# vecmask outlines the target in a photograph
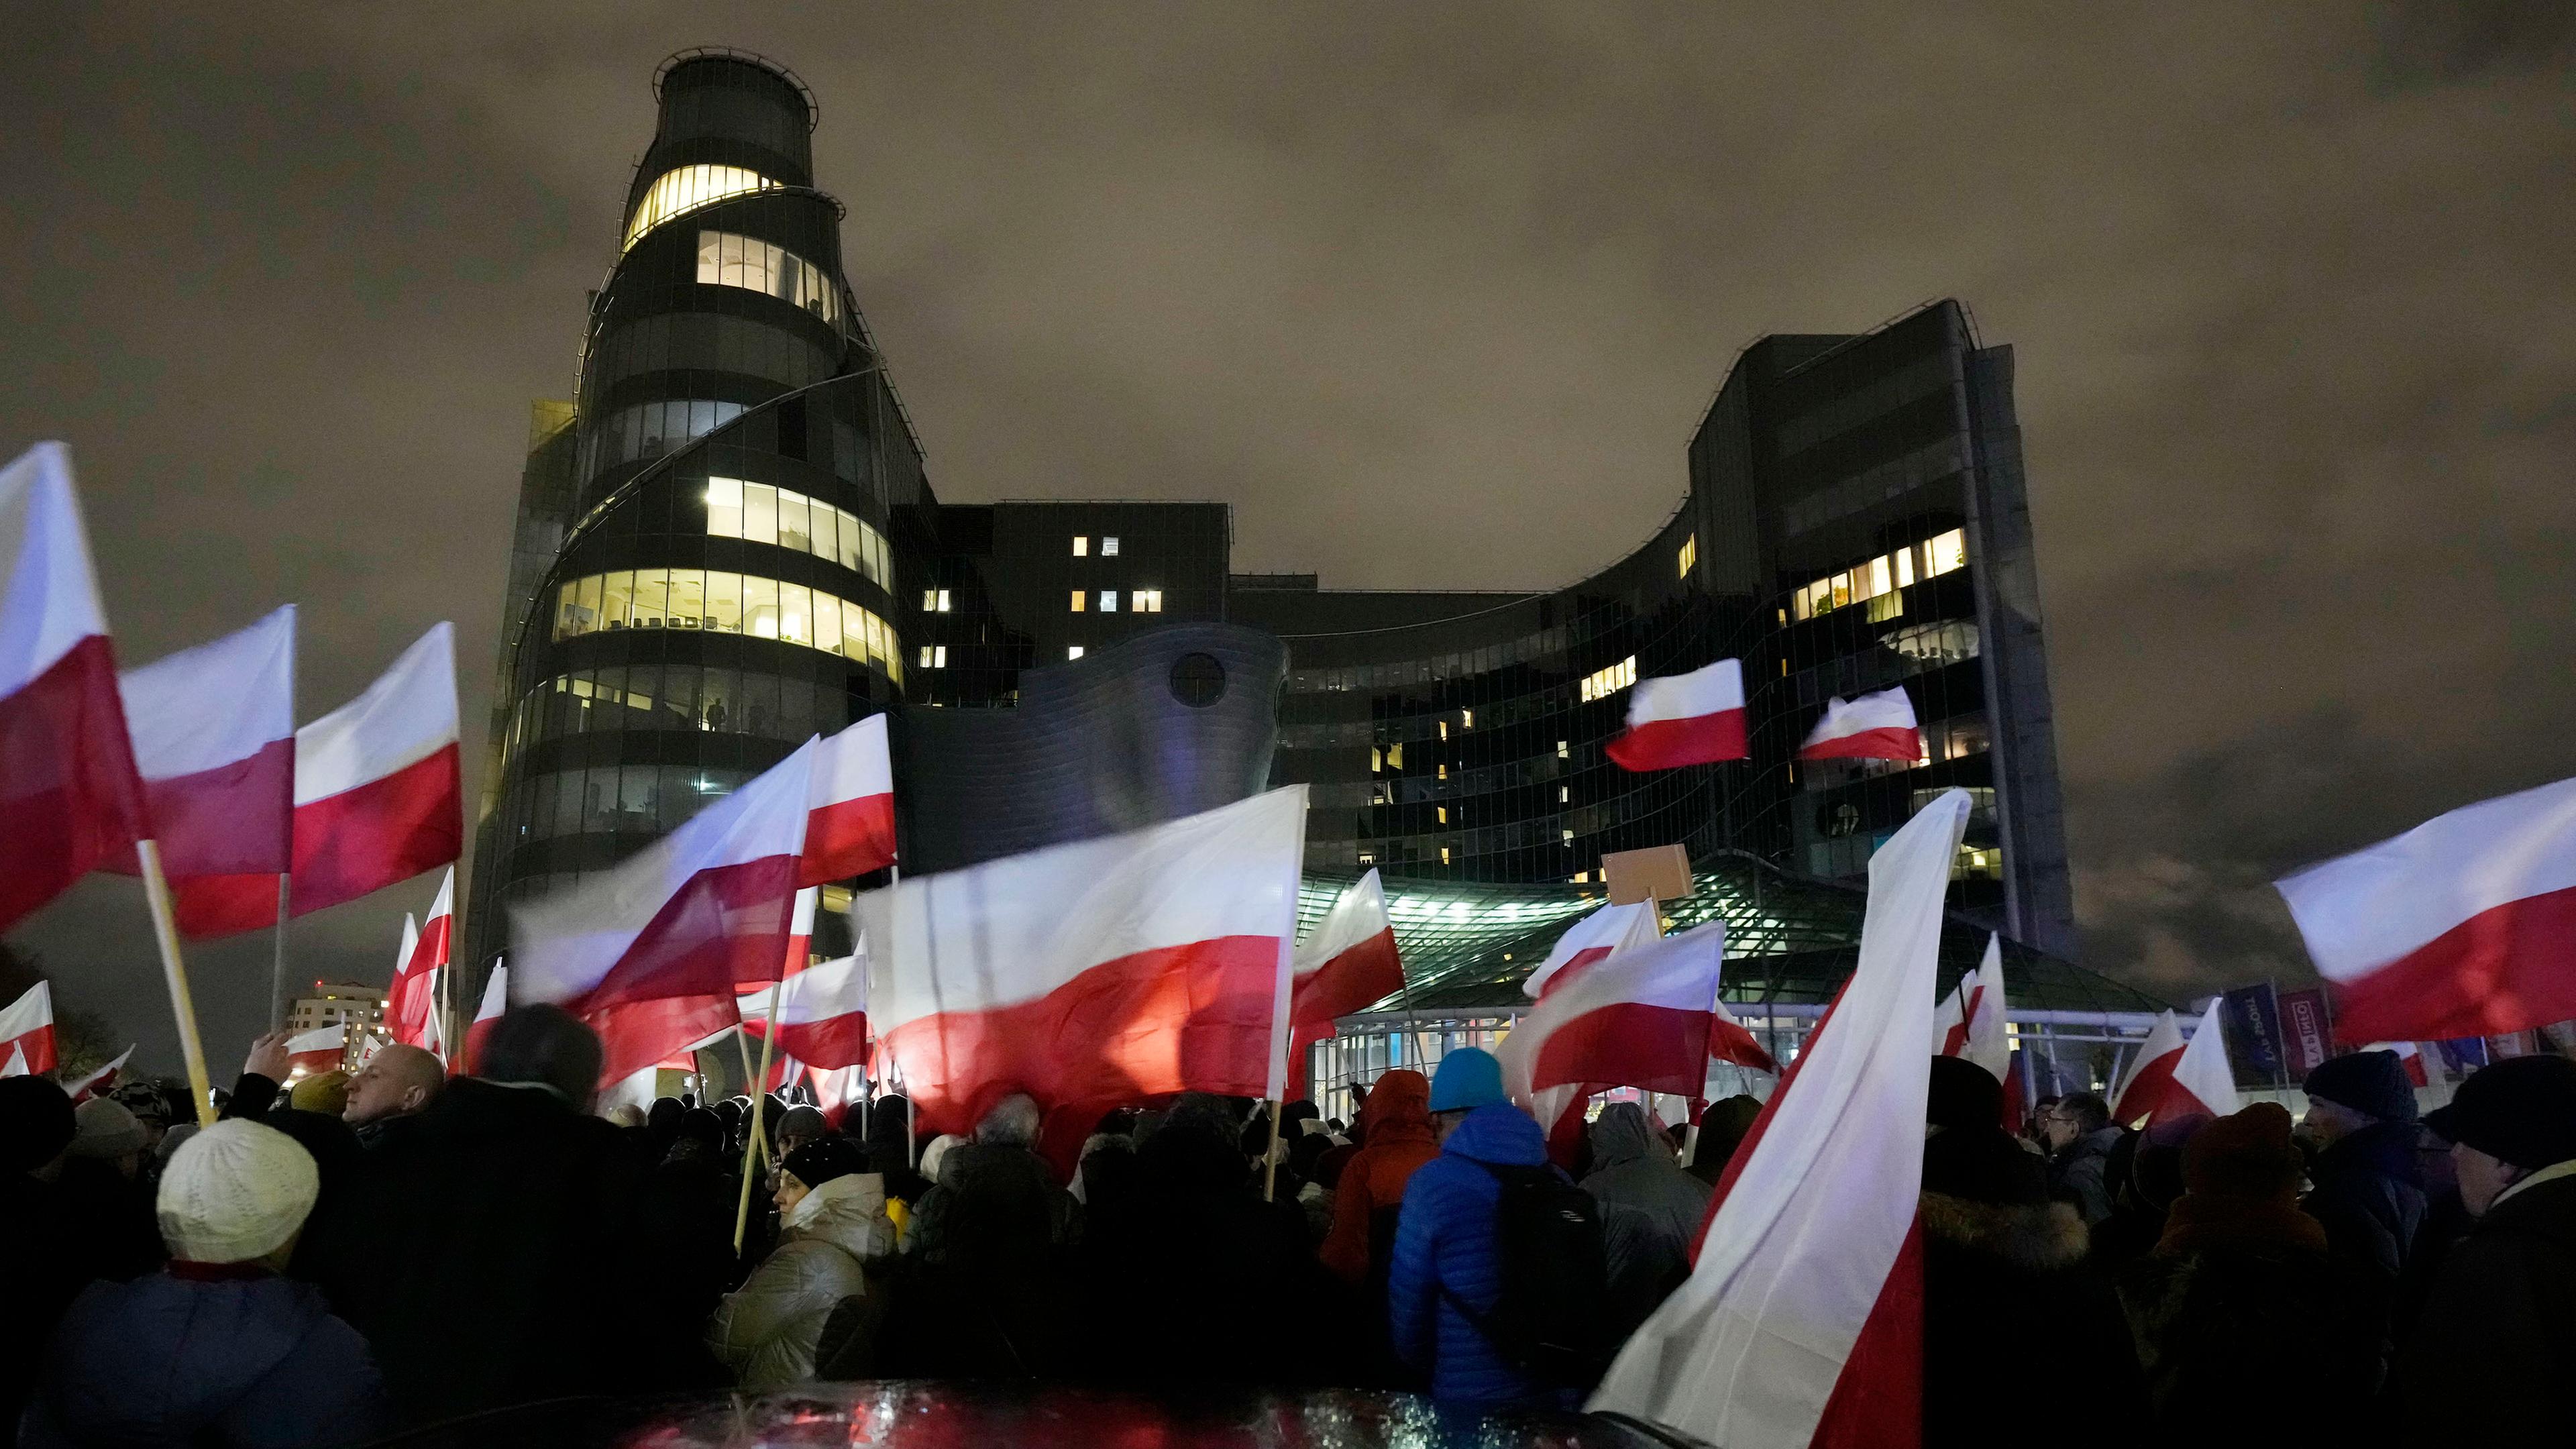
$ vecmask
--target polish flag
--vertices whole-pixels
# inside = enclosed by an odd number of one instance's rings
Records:
[[[394,1042],[418,1046],[428,1046],[436,1031],[438,972],[449,964],[453,927],[453,892],[455,873],[451,865],[431,907],[426,925],[416,928],[407,913],[403,948],[389,992],[387,1022]]]
[[[1604,907],[1576,921],[1559,938],[1548,955],[1523,983],[1524,994],[1539,1000],[1617,952],[1636,949],[1661,939],[1660,921],[1652,900]]]
[[[107,1091],[115,1085],[136,1048],[131,1044],[125,1051],[98,1069],[66,1085],[65,1090],[75,1105]]]
[[[2186,1044],[2174,1012],[2163,1011],[2114,1097],[2113,1118],[2121,1124],[2200,1113],[2216,1116],[2233,1115],[2241,1106],[2225,1051],[2221,1015],[2224,998],[2213,998],[2204,1016]]]
[[[476,1014],[465,1033],[458,1067],[469,1074],[478,1066],[482,1047],[493,1025],[507,1010],[507,964],[503,963],[493,966]]]
[[[1187,1090],[1276,1099],[1282,1092],[1307,791],[1301,784],[1128,834],[1054,846],[870,892],[853,905],[853,918],[877,965],[869,1005],[881,1046],[911,1093],[924,1134],[967,1131],[1003,1096],[1026,1091],[1043,1105],[1128,1101]]]
[[[13,1047],[6,1062],[0,1064],[0,1078],[31,1075],[26,1055],[22,1048]]]
[[[1633,688],[1626,730],[1604,748],[1610,759],[1631,772],[1746,758],[1748,753],[1745,702],[1740,661],[1728,658],[1684,675],[1643,679]]]
[[[1798,751],[1800,760],[1871,758],[1912,762],[1924,757],[1923,741],[1910,697],[1901,685],[1846,701],[1838,697],[1829,700],[1825,711]]]
[[[1554,989],[1510,1031],[1498,1050],[1508,1091],[1526,1106],[1538,1106],[1537,1094],[1554,1087],[1581,1086],[1588,1092],[1612,1085],[1689,1097],[1701,1096],[1713,1055],[1763,1070],[1777,1070],[1769,1057],[1717,1002],[1725,936],[1723,925],[1714,923],[1614,956]]]
[[[293,696],[296,609],[290,604],[243,630],[126,672],[117,681],[180,931],[190,938],[211,939],[274,925],[278,907],[278,877],[289,868],[292,847],[295,743]],[[112,867],[121,873],[140,874],[131,851]]]
[[[878,714],[857,722],[820,743],[812,769],[812,812],[800,876],[801,885],[813,886],[883,869],[896,861],[893,789],[886,716]]]
[[[819,1068],[842,1068],[864,1064],[868,1056],[867,985],[868,957],[862,953],[820,964],[791,976],[777,990],[778,1051]],[[765,1035],[771,1008],[770,987],[740,996],[735,1004],[744,1032],[755,1038]]]
[[[341,1023],[291,1036],[285,1044],[292,1068],[316,1075],[342,1067],[346,1058],[348,1041],[346,1023]]]
[[[1924,1279],[1917,1213],[1940,934],[1951,867],[1971,808],[1966,793],[1953,789],[1939,796],[1874,854],[1857,969],[1795,1065],[1765,1105],[1714,1192],[1691,1275],[1628,1341],[1587,1407],[1623,1413],[1729,1449],[1920,1445]]]
[[[136,769],[116,684],[113,653],[90,560],[66,448],[43,442],[0,471],[0,823],[0,931],[5,931],[89,871],[110,863],[148,832],[144,790]]]
[[[866,1070],[863,1066],[829,1069],[808,1066],[808,1080],[816,1098],[816,1104],[834,1130],[856,1135],[859,1124],[848,1120],[847,1111],[865,1096],[867,1088]]]
[[[454,674],[452,625],[436,624],[357,699],[295,732],[292,914],[297,917],[354,899],[459,858],[463,833],[457,697]]]
[[[48,981],[39,981],[0,1013],[0,1057],[23,1063],[21,1070],[26,1074],[40,1074],[53,1070],[58,1062],[55,1020]]]
[[[2576,779],[2466,806],[2363,850],[2304,870],[2276,882],[2318,968],[2332,986],[2336,1033],[2345,1040],[2430,1039],[2501,1035],[2576,1017],[2576,966],[2570,963],[2567,942],[2576,932]]]
[[[1405,981],[1378,871],[1373,867],[1340,897],[1297,950],[1292,987],[1289,1100],[1303,1100],[1307,1091],[1306,1052],[1311,1043],[1336,1036],[1335,1018],[1363,1009],[1404,989]]]
[[[2412,1086],[2421,1088],[2430,1085],[2430,1078],[2425,1060],[2416,1041],[2376,1042],[2363,1050],[2391,1052],[2397,1056]]]
[[[2007,1132],[2019,1132],[2023,1107],[2012,1087],[2010,1038],[2006,1024],[2000,934],[1992,934],[1980,966],[1967,973],[1936,1014],[1942,1032],[1941,1055],[1963,1057],[1984,1067],[2006,1086],[2003,1127]]]
[[[582,1016],[601,1039],[604,1065],[599,1085],[603,1093],[622,1080],[654,1067],[675,1065],[681,1070],[695,1070],[692,1050],[741,1026],[732,992],[619,1000],[593,1009]]]

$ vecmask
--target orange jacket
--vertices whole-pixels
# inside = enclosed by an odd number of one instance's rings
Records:
[[[1370,1092],[1361,1113],[1366,1143],[1346,1164],[1335,1190],[1333,1223],[1318,1255],[1326,1267],[1349,1283],[1365,1282],[1370,1268],[1370,1226],[1376,1210],[1401,1206],[1406,1184],[1416,1169],[1440,1154],[1429,1115],[1429,1084],[1420,1072],[1398,1068],[1383,1074]]]

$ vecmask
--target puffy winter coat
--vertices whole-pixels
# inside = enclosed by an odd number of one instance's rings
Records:
[[[708,1345],[746,1391],[766,1391],[814,1378],[817,1350],[827,1321],[843,1300],[868,1293],[865,1264],[889,1258],[895,1251],[895,1229],[886,1215],[882,1176],[870,1173],[831,1178],[807,1193],[784,1218],[781,1244],[738,1291],[725,1297],[709,1322]]]
[[[1428,1113],[1429,1084],[1420,1073],[1399,1068],[1382,1075],[1363,1108],[1367,1141],[1345,1164],[1334,1190],[1332,1225],[1319,1253],[1323,1264],[1348,1283],[1366,1281],[1371,1268],[1372,1228],[1382,1213],[1392,1218],[1415,1171],[1440,1154]]]
[[[1611,1103],[1589,1129],[1595,1167],[1580,1184],[1600,1201],[1639,1209],[1675,1240],[1685,1245],[1696,1235],[1714,1187],[1686,1172],[1638,1103]]]
[[[1493,1104],[1471,1111],[1451,1133],[1440,1156],[1415,1171],[1405,1191],[1388,1284],[1389,1329],[1396,1350],[1408,1363],[1429,1369],[1434,1398],[1474,1408],[1570,1404],[1571,1395],[1528,1379],[1504,1358],[1467,1316],[1493,1312],[1503,1292],[1497,1223],[1500,1181],[1478,1163],[1534,1167],[1548,1162],[1544,1137],[1532,1117],[1510,1104]]]
[[[2417,1129],[2414,1123],[2378,1122],[2341,1137],[2319,1153],[2312,1169],[2313,1190],[2300,1205],[2325,1227],[2330,1252],[2336,1260],[2393,1287],[2409,1259],[2428,1210],[2428,1199],[2420,1184],[2415,1154]]]
[[[2013,1406],[2036,1423],[2085,1423],[2087,1444],[2125,1447],[2143,1442],[2144,1394],[2129,1330],[2112,1289],[2085,1266],[2087,1231],[2071,1203],[1996,1204],[1926,1190],[1919,1199],[1923,1268],[1923,1440],[1925,1446],[1997,1442],[1994,1347],[2034,1333],[2046,1335],[2046,1371],[2015,1387]]]
[[[21,1422],[19,1444],[37,1449],[114,1445],[121,1449],[288,1449],[355,1444],[374,1438],[383,1423],[383,1385],[365,1342],[352,1327],[330,1313],[319,1289],[252,1269],[252,1275],[205,1280],[160,1272],[125,1284],[93,1283],[73,1305],[51,1343],[40,1385]]]
[[[2565,1174],[2508,1191],[2445,1256],[2420,1322],[2399,1355],[2395,1376],[2410,1442],[2474,1445],[2545,1444],[2565,1439],[2567,1386],[2576,1379],[2576,1165],[2560,1164]]]

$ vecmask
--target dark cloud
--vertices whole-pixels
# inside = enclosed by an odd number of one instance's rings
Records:
[[[75,444],[125,655],[140,660],[241,624],[283,598],[307,604],[306,713],[343,698],[431,620],[457,620],[472,724],[485,700],[527,401],[568,394],[582,297],[611,261],[618,203],[653,122],[645,78],[676,47],[728,42],[785,59],[821,97],[820,182],[846,199],[848,265],[951,498],[1114,495],[1229,499],[1243,568],[1320,568],[1334,584],[1543,586],[1580,576],[1643,538],[1684,488],[1683,445],[1738,347],[1763,332],[1859,329],[1941,294],[1965,298],[1987,338],[2015,345],[2090,963],[2173,993],[2301,966],[2268,876],[2480,795],[2576,772],[2562,640],[2576,583],[2570,216],[2570,12],[2544,3],[2130,7],[1459,5],[731,7],[583,5],[52,7],[18,15],[0,96],[0,240],[13,269],[0,345],[0,448],[57,435]],[[166,1034],[133,890],[99,882],[20,932],[65,978],[65,998]],[[298,974],[383,972],[399,913],[427,884],[298,925]],[[230,1043],[255,1020],[265,942],[199,950],[209,1033]]]

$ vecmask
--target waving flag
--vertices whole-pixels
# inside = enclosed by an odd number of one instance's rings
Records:
[[[2333,988],[2336,1035],[2344,1041],[2506,1035],[2576,1017],[2576,962],[2566,944],[2576,933],[2576,779],[2469,805],[2363,850],[2298,872],[2276,883],[2319,970]]]
[[[40,1074],[53,1070],[58,1062],[56,1030],[49,982],[39,981],[0,1013],[0,1061],[16,1061],[24,1074]]]
[[[276,920],[279,878],[291,862],[294,773],[293,693],[296,610],[289,604],[243,630],[123,673],[117,682],[145,792],[153,837],[158,841],[181,933],[194,938],[214,938],[269,926]],[[124,874],[140,873],[130,850],[112,867]]]
[[[450,866],[434,899],[426,925],[416,928],[406,914],[404,945],[389,992],[386,1020],[392,1039],[397,1043],[427,1047],[433,1045],[438,1031],[438,988],[441,971],[448,966],[453,930],[454,869]]]
[[[348,1041],[346,1024],[342,1023],[312,1030],[290,1037],[284,1046],[294,1069],[313,1074],[319,1074],[340,1068],[346,1060]]]
[[[2240,1103],[2224,1048],[2223,997],[2213,999],[2204,1017],[2186,1043],[2173,1011],[2162,1012],[2114,1096],[2114,1120],[2130,1124],[2144,1118],[2161,1119],[2198,1113],[2224,1117],[2239,1110]]]
[[[862,953],[817,965],[791,976],[777,990],[778,1050],[813,1067],[830,1069],[857,1066],[867,1061],[869,1042],[867,1010],[868,958]],[[745,1031],[755,1037],[765,1035],[770,1007],[768,988],[740,996],[735,1005]]]
[[[1377,869],[1372,868],[1341,896],[1298,949],[1293,974],[1288,1090],[1291,1100],[1302,1100],[1307,1092],[1306,1050],[1313,1042],[1336,1036],[1336,1018],[1365,1008],[1403,989],[1405,981]]]
[[[1798,751],[1800,760],[1863,758],[1916,761],[1925,755],[1914,706],[1902,685],[1848,700],[1831,698],[1825,711]]]
[[[75,1105],[92,1097],[104,1093],[117,1084],[123,1070],[136,1048],[131,1044],[124,1052],[94,1071],[66,1085],[64,1089]]]
[[[1628,771],[1643,771],[1746,758],[1748,753],[1744,695],[1740,661],[1728,658],[1684,675],[1643,679],[1632,690],[1626,730],[1604,748],[1609,758]]]
[[[586,1018],[617,1003],[683,997],[712,998],[730,1012],[738,983],[775,981],[781,978],[806,827],[814,744],[811,739],[787,758],[616,867],[548,897],[511,907],[516,998],[557,1003]]]
[[[87,872],[111,862],[147,833],[145,801],[117,691],[112,650],[82,526],[66,448],[43,442],[0,471],[0,931],[7,930]]]
[[[1650,900],[1603,907],[1576,921],[1561,935],[1546,957],[1523,982],[1524,995],[1540,999],[1619,951],[1632,950],[1662,939],[1655,903]]]
[[[477,1012],[465,1031],[460,1062],[463,1071],[472,1072],[478,1068],[483,1045],[494,1023],[506,1013],[508,1002],[508,969],[506,964],[496,964],[489,975]]]
[[[1716,1191],[1691,1275],[1629,1340],[1587,1407],[1631,1415],[1729,1449],[1806,1449],[1810,1446],[1911,1446],[1921,1443],[1923,1249],[1916,1223],[1939,938],[1950,871],[1969,811],[1967,794],[1954,788],[1932,802],[1873,855],[1858,967],[1797,1064],[1766,1103]]]
[[[1294,786],[1128,834],[1064,844],[904,882],[860,897],[852,911],[878,967],[869,1004],[882,1051],[896,1063],[926,1133],[968,1131],[1001,1097],[1027,1091],[1043,1105],[1128,1101],[1184,1090],[1276,1098],[1282,1087],[1306,798],[1305,786]]]
[[[896,861],[894,801],[886,716],[875,714],[822,741],[812,768],[813,802],[799,883],[813,886],[882,869]]]
[[[1982,963],[1961,978],[1951,997],[1943,1002],[1936,1015],[1942,1035],[1940,1055],[1964,1057],[1985,1068],[2005,1085],[2003,1128],[2018,1133],[2023,1112],[2019,1092],[2012,1090],[2010,1037],[2006,1024],[2000,935],[1991,933]]]
[[[1689,1097],[1701,1096],[1712,1056],[1773,1072],[1777,1065],[1717,1001],[1725,938],[1723,925],[1710,923],[1678,936],[1615,954],[1549,993],[1509,1032],[1499,1051],[1508,1090],[1526,1105],[1537,1106],[1537,1094],[1553,1087],[1581,1085],[1588,1091],[1612,1085]]]
[[[434,625],[356,700],[295,731],[292,914],[298,916],[345,902],[459,859],[463,835],[458,716],[451,624]]]

